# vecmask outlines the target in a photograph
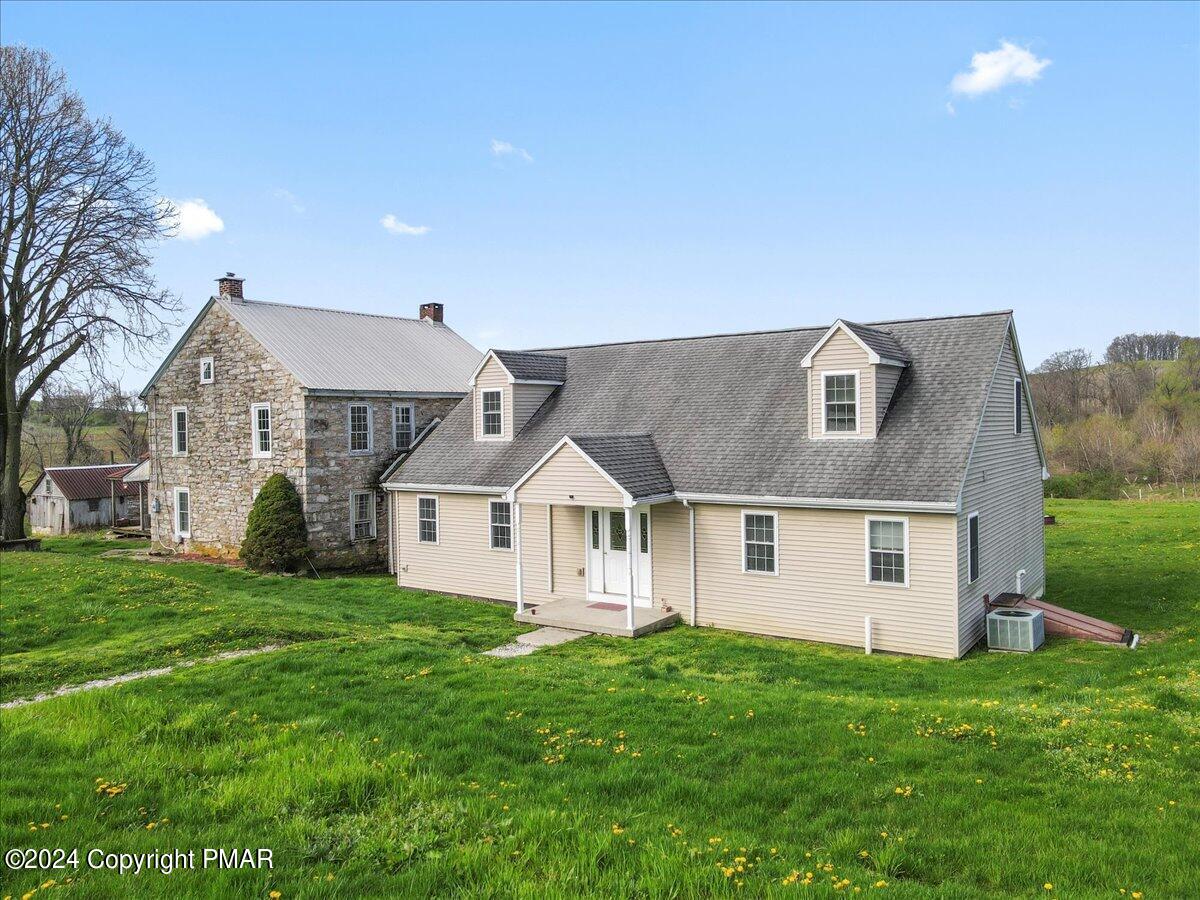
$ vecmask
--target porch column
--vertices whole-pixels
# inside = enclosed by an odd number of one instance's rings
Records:
[[[634,564],[635,552],[633,532],[633,509],[627,506],[624,510],[626,538],[626,552],[628,564],[627,603],[627,625],[632,634],[634,627]]]
[[[513,533],[515,556],[516,590],[517,614],[525,612],[523,594],[521,526],[520,505],[516,500],[514,495],[512,506]]]

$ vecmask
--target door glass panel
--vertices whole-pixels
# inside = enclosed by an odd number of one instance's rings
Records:
[[[609,549],[613,551],[625,551],[627,548],[627,539],[623,512],[610,511],[609,516]]]
[[[647,513],[640,513],[640,552],[644,554],[649,553],[649,517]]]
[[[600,515],[598,509],[591,511],[591,545],[593,550],[600,550]]]

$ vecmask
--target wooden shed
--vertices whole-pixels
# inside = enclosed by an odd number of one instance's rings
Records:
[[[34,534],[67,534],[80,529],[105,527],[113,524],[115,518],[124,519],[129,516],[130,499],[137,499],[137,487],[109,477],[123,476],[135,467],[132,463],[47,468],[27,500],[27,512]]]

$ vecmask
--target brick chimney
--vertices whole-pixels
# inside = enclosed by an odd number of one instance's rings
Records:
[[[444,309],[443,304],[434,302],[430,302],[419,305],[419,316],[422,320],[427,319],[441,324],[444,320]]]
[[[243,285],[244,279],[237,276],[232,272],[227,272],[225,275],[216,279],[218,286],[218,292],[220,296],[227,297],[232,300],[243,300]]]

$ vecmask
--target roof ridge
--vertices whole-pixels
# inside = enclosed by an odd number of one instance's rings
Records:
[[[102,468],[112,468],[135,464],[130,462],[123,462],[121,463],[93,464],[87,464],[75,466],[50,466],[44,467],[44,471],[58,471],[79,469]]]
[[[519,352],[542,353],[555,350],[570,350],[629,345],[706,340],[720,338],[792,333],[807,331],[827,331],[831,325],[816,325],[771,329],[751,330],[736,332],[721,332],[697,335],[639,339],[626,341],[614,341],[527,349]],[[1011,316],[1014,310],[1008,309],[973,313],[885,320],[868,323],[856,323],[863,327],[961,319],[979,318],[1004,315]]]
[[[308,306],[274,301],[252,300],[242,300],[239,304],[228,301],[223,297],[219,298],[214,297],[212,299],[222,301],[233,307],[241,305],[246,306],[269,306],[301,310],[327,312],[349,315],[409,322],[422,323],[426,321],[425,319],[401,316],[395,316],[378,313],[373,313],[317,306]],[[430,319],[430,324],[445,324],[434,322]]]

